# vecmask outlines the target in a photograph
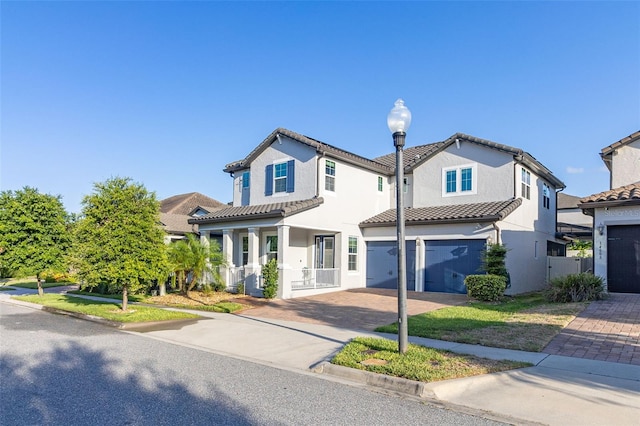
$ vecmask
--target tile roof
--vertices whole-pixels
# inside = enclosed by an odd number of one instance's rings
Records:
[[[581,197],[570,195],[561,192],[557,194],[557,210],[570,209],[577,209],[580,202]]]
[[[176,214],[166,213],[160,213],[160,220],[164,230],[168,233],[175,234],[185,234],[194,232],[197,227],[188,223],[188,220],[192,218],[187,215]]]
[[[224,171],[228,173],[241,170],[248,168],[251,162],[265,149],[278,139],[279,135],[282,135],[314,148],[317,152],[338,158],[346,162],[360,166],[384,174],[393,174],[393,169],[388,166],[358,155],[349,152],[317,140],[289,130],[284,128],[277,128],[262,142],[242,160],[233,162],[226,165]]]
[[[437,206],[418,208],[405,208],[405,225],[432,224],[437,224],[461,222],[491,222],[503,219],[520,206],[522,202],[521,198],[502,201],[468,204]],[[387,226],[395,225],[396,221],[396,209],[391,209],[365,220],[358,225],[364,227]]]
[[[437,151],[445,142],[437,142],[434,143],[407,148],[403,150],[403,164],[406,169],[422,158],[430,156],[432,153]],[[395,150],[393,153],[388,154],[375,158],[374,161],[381,163],[395,170],[396,158]]]
[[[197,192],[190,192],[192,193],[180,194],[164,199],[160,201],[160,211],[163,213],[167,213],[187,215],[193,211],[196,207],[205,205],[213,207],[218,206],[224,206],[225,204],[219,201]]]
[[[591,195],[580,200],[579,207],[583,209],[592,209],[598,207],[603,207],[620,205],[625,204],[640,204],[640,182],[628,185]]]
[[[601,150],[601,156],[606,156],[610,154],[617,149],[634,141],[640,139],[640,131],[637,131],[606,147]]]
[[[319,197],[310,199],[258,205],[253,205],[222,208],[203,216],[189,219],[189,223],[194,224],[239,221],[249,219],[273,217],[287,217],[316,207],[324,202],[323,198]]]

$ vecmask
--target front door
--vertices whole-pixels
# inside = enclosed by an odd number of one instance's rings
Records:
[[[334,258],[335,236],[315,236],[315,269],[329,269],[334,268]]]
[[[607,226],[607,286],[609,292],[630,293],[640,293],[640,226],[636,225]]]

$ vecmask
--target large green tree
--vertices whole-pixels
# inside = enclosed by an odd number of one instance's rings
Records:
[[[93,287],[103,284],[113,290],[122,292],[122,309],[126,311],[128,303],[128,293],[153,285],[154,281],[165,278],[167,273],[166,250],[164,243],[164,233],[160,226],[159,203],[154,193],[149,191],[141,184],[132,182],[130,178],[115,177],[104,182],[94,184],[94,193],[84,197],[82,204],[82,216],[75,226],[74,239],[74,263],[78,271],[78,276],[86,287]]]
[[[39,193],[37,189],[25,186],[21,191],[0,191],[0,268],[5,275],[20,276],[36,275],[39,283],[40,273],[46,270],[54,270],[62,272],[67,270],[66,256],[71,240],[69,228],[70,224],[70,217],[64,209],[60,196],[55,196]]]

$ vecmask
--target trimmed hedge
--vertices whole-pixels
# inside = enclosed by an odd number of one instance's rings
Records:
[[[507,280],[505,276],[488,274],[489,275],[469,275],[465,278],[464,282],[467,288],[468,296],[483,301],[498,301],[503,295],[506,288]]]

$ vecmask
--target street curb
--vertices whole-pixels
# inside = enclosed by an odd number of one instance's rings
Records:
[[[321,374],[327,374],[367,385],[384,389],[393,392],[425,399],[438,400],[436,394],[431,390],[426,387],[426,383],[371,372],[342,366],[335,365],[325,361],[312,368],[313,372]]]

